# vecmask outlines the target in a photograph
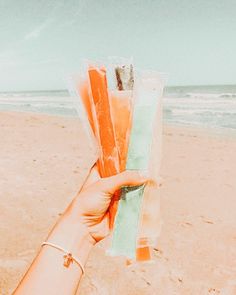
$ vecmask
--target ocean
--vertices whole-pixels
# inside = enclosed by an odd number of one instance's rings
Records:
[[[177,125],[202,127],[207,128],[214,128],[223,130],[227,129],[236,130],[236,85],[216,85],[214,86],[186,86],[166,87],[164,92],[163,101],[163,118],[164,122]],[[33,112],[66,116],[78,116],[75,105],[75,99],[71,97],[67,90],[55,90],[51,91],[37,91],[15,92],[4,92],[0,93],[0,111],[14,111]]]
[[[169,123],[192,126],[196,126],[210,128],[232,129],[236,129],[236,85],[217,85],[213,86],[193,86],[171,87],[165,89],[163,102],[164,110],[164,120]]]

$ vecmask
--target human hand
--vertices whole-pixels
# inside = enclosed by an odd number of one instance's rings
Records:
[[[123,186],[136,186],[146,183],[147,179],[141,176],[138,172],[130,171],[126,171],[114,176],[106,178],[100,178],[96,166],[92,169],[82,188],[54,226],[43,245],[48,246],[41,248],[33,263],[14,293],[15,294],[32,294],[33,289],[35,294],[75,294],[78,286],[78,282],[83,273],[84,266],[87,260],[90,251],[95,243],[106,237],[109,233],[109,210],[114,194]],[[63,267],[70,268],[70,272]]]
[[[105,178],[100,178],[96,165],[91,171],[81,190],[73,201],[70,207],[71,214],[78,218],[81,223],[86,226],[86,228],[93,239],[97,242],[101,240],[109,234],[109,221],[110,217],[109,212],[109,207],[111,204],[112,199],[115,193],[120,190],[122,186],[134,186],[143,184],[147,182],[147,178],[143,177],[136,171],[125,171],[117,175]]]

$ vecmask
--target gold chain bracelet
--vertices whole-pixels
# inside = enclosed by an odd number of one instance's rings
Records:
[[[85,271],[83,265],[79,259],[74,257],[71,252],[67,251],[61,247],[58,246],[52,243],[48,242],[43,242],[41,245],[42,247],[46,245],[56,249],[66,254],[63,256],[64,260],[64,261],[63,265],[68,268],[73,261],[77,263],[79,266],[82,272],[83,275]]]

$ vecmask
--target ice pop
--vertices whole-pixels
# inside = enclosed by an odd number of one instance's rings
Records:
[[[114,175],[119,172],[119,159],[118,152],[116,144],[111,115],[111,111],[108,93],[107,82],[106,77],[106,73],[105,69],[98,68],[94,68],[90,67],[88,70],[90,84],[92,97],[94,105],[96,117],[94,120],[95,132],[100,144],[101,154],[99,161],[99,167],[100,173],[102,177],[106,177]]]

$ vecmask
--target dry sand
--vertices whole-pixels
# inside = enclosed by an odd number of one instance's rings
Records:
[[[147,294],[173,295],[236,294],[236,183],[235,179],[236,163],[236,139],[207,133],[201,130],[170,126],[165,126],[164,131],[162,174],[165,180],[162,189],[162,214],[164,222],[158,248],[154,253],[154,263],[125,266],[123,260],[105,256],[103,248],[98,245],[92,253],[86,267],[86,274],[82,280],[78,294],[86,295],[97,294],[105,295],[116,294],[132,295]],[[41,243],[52,225],[80,187],[94,158],[93,153],[78,120],[54,116],[20,113],[8,113],[0,112],[0,169],[1,173],[0,182],[0,295],[10,294],[29,265]]]

